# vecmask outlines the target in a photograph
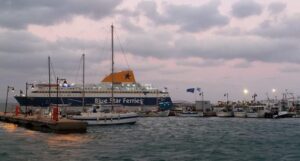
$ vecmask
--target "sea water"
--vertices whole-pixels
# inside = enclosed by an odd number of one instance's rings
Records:
[[[161,161],[220,160],[241,161],[246,160],[287,160],[300,160],[300,119],[295,118],[285,119],[258,119],[236,118],[219,118],[215,117],[205,118],[192,118],[166,117],[154,118],[139,118],[139,121],[134,125],[111,126],[99,127],[88,127],[87,133],[83,134],[64,134],[44,133],[30,130],[7,123],[0,123],[0,161],[80,161],[99,160],[108,161],[112,160],[125,161]]]

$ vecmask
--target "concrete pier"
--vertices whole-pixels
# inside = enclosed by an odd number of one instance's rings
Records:
[[[87,123],[85,122],[73,120],[65,119],[67,118],[62,118],[57,121],[52,120],[50,117],[36,115],[24,117],[26,116],[21,114],[17,116],[16,117],[14,113],[8,113],[4,114],[2,111],[0,114],[0,121],[5,122],[13,123],[26,128],[30,129],[44,132],[65,133],[85,133],[87,128]]]

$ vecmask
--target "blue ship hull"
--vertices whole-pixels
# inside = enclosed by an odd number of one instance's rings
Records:
[[[41,97],[26,97],[16,96],[15,97],[15,98],[21,106],[30,106],[47,107],[52,104],[65,104],[69,106],[82,106],[82,98],[74,97],[55,98]],[[147,97],[148,98],[138,97],[123,97],[121,98],[116,98],[114,99],[114,103],[126,106],[139,106],[143,105],[148,106],[158,106],[158,104],[164,103],[168,103],[172,104],[171,98],[169,97],[158,98],[156,97],[151,98]],[[111,104],[111,98],[103,97],[96,97],[98,98],[92,97],[85,97],[84,101],[85,105],[86,106],[90,106],[94,104]]]

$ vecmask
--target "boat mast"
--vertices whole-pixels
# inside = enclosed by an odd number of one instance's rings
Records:
[[[83,83],[82,88],[82,107],[84,111],[85,97],[85,54],[82,55],[83,61],[83,71],[82,75],[83,73],[82,78],[83,76],[82,83]]]
[[[50,64],[51,64],[50,60],[50,56],[48,56],[48,73],[49,83],[48,81],[49,85],[48,83],[49,87],[48,85],[49,89],[48,91],[49,93],[49,97],[48,95],[49,103],[50,106],[51,102],[51,74],[50,67],[51,69]]]
[[[114,34],[113,36],[114,27],[112,23],[111,28],[111,43],[112,55],[111,60],[112,58],[112,62],[111,66],[112,64],[111,73],[112,79],[111,94],[112,98],[111,98],[112,100],[111,101],[112,111],[114,111],[114,73],[113,75],[114,71]]]

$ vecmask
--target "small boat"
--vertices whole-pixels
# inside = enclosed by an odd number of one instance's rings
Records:
[[[191,111],[182,111],[181,113],[177,113],[177,116],[182,117],[203,117],[203,115],[204,117],[203,112]]]
[[[295,117],[296,116],[296,112],[283,111],[279,111],[281,112],[278,112],[278,114],[273,116],[273,118],[288,118]]]
[[[140,112],[137,114],[141,117],[168,117],[170,112],[170,110],[166,110],[162,111],[152,111]]]
[[[250,105],[246,113],[247,117],[250,118],[264,118],[266,114],[267,112],[268,114],[268,112],[265,107],[265,105]]]
[[[216,115],[219,117],[233,117],[233,111],[229,108],[226,107],[222,108],[216,112]]]
[[[89,124],[87,125],[111,125],[130,124],[134,124],[136,123],[139,116],[138,117],[137,113],[132,112],[128,112],[124,111],[125,112],[118,111],[120,112],[114,112],[101,109],[101,106],[97,105],[94,105],[92,109],[91,111],[91,109],[86,112],[81,112],[80,115],[74,115],[67,118],[75,120],[85,121]]]
[[[242,107],[236,107],[233,109],[234,117],[245,118],[246,116],[246,112],[244,108]]]
[[[287,108],[283,107],[281,107],[273,116],[273,118],[287,118],[296,117],[297,113],[296,112],[296,108],[292,107]]]
[[[187,107],[182,107],[182,110],[181,111],[176,113],[176,116],[183,117],[202,117],[204,116],[203,111],[196,111],[195,107],[191,106],[185,106]]]

